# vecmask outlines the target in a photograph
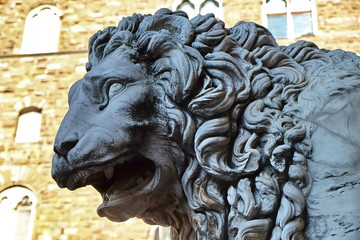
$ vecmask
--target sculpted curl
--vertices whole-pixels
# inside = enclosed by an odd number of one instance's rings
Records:
[[[312,189],[313,176],[309,172],[308,162],[312,159],[313,147],[312,135],[316,128],[310,117],[323,102],[328,93],[322,95],[312,94],[324,85],[329,86],[334,82],[334,87],[329,94],[341,94],[360,85],[359,72],[347,74],[332,69],[346,58],[358,72],[360,62],[358,57],[342,51],[320,51],[315,44],[303,41],[286,47],[280,47],[267,29],[254,23],[241,22],[229,29],[211,14],[201,15],[189,20],[184,12],[162,9],[153,15],[135,15],[123,19],[117,27],[110,27],[95,34],[89,41],[88,81],[83,87],[83,93],[97,99],[99,115],[108,113],[111,118],[122,119],[115,132],[121,137],[114,137],[111,145],[104,136],[99,151],[112,155],[98,165],[105,165],[104,169],[89,170],[79,169],[68,158],[69,166],[62,162],[62,134],[58,135],[55,147],[58,154],[53,159],[53,176],[61,186],[70,188],[66,178],[82,176],[85,180],[71,182],[71,189],[91,183],[103,196],[104,203],[98,209],[99,214],[115,221],[123,221],[130,217],[139,217],[152,224],[170,225],[179,239],[293,239],[305,239],[308,219],[307,199]],[[148,108],[146,119],[134,121],[128,116],[132,108],[141,113],[142,106]],[[113,98],[108,94],[114,87],[114,83],[124,84],[123,93],[114,94]],[[124,201],[123,191],[133,192]],[[70,112],[78,106],[76,101],[70,105]],[[93,159],[102,159],[102,155],[98,153]],[[114,78],[104,79],[106,72]],[[343,87],[339,87],[339,79],[343,79]],[[99,70],[104,75],[95,77]],[[313,103],[310,96],[317,96]],[[132,204],[130,199],[137,199]]]

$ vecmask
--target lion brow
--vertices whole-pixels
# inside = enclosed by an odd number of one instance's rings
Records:
[[[122,70],[113,70],[106,73],[105,74],[103,73],[101,74],[91,75],[87,73],[84,77],[86,81],[93,83],[101,84],[102,83],[108,79],[117,79],[122,80],[128,82],[132,82],[137,80],[143,76],[139,76],[139,72],[135,71],[125,71],[125,72]]]

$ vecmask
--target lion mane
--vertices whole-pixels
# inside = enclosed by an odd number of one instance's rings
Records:
[[[135,14],[120,21],[119,25],[97,32],[89,41],[89,61],[86,66],[88,71],[116,49],[128,52],[132,62],[146,63],[147,70],[164,90],[164,100],[167,106],[166,112],[171,119],[169,126],[173,135],[181,144],[187,157],[186,169],[182,174],[182,187],[187,199],[192,231],[182,235],[182,239],[269,239],[305,239],[306,198],[311,188],[311,178],[307,171],[307,160],[311,157],[310,128],[300,121],[301,108],[296,108],[302,89],[308,85],[311,74],[330,63],[339,55],[319,49],[311,42],[301,41],[286,47],[280,47],[267,29],[254,23],[240,22],[230,29],[225,28],[223,22],[215,18],[213,14],[199,15],[190,20],[184,12],[161,9],[153,15],[145,15]]]

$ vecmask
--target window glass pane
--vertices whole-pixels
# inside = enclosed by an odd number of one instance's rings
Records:
[[[287,19],[285,14],[281,15],[280,14],[278,15],[272,15],[268,16],[268,28],[275,38],[286,38],[287,36]]]
[[[304,13],[300,13],[292,14],[293,19],[293,23],[294,31],[295,36],[299,36],[313,32],[312,25],[311,12],[306,12]]]

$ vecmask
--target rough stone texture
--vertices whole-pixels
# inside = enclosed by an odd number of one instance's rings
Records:
[[[313,42],[322,48],[327,49],[342,49],[355,52],[359,54],[360,52],[360,43],[358,40],[360,37],[360,1],[342,0],[318,0],[316,1],[318,16],[318,33],[314,36],[300,36],[297,40],[301,39],[311,41]],[[280,44],[289,44],[295,40],[284,39],[279,41]]]
[[[237,0],[231,1],[227,0],[229,1],[223,1],[223,6],[225,14],[225,18],[224,21],[226,22],[227,26],[232,26],[236,24],[239,20],[256,22],[261,24],[262,19],[261,21],[262,16],[261,15],[261,11],[262,1],[260,0]]]
[[[70,239],[106,239],[110,236],[116,239],[145,239],[148,226],[136,220],[133,224],[114,224],[104,219],[99,219],[94,210],[100,201],[94,189],[88,188],[73,192],[57,189],[49,174],[50,170],[50,159],[52,154],[54,135],[67,109],[67,92],[71,84],[82,77],[87,56],[86,50],[89,37],[98,30],[111,25],[116,25],[122,16],[128,16],[134,12],[145,13],[152,13],[160,7],[172,7],[172,1],[143,1],[139,0],[125,1],[70,1],[52,0],[48,1],[32,0],[0,0],[0,22],[1,26],[0,37],[0,108],[0,191],[9,186],[19,184],[24,185],[33,190],[40,202],[37,208],[37,217],[35,222],[33,239],[45,240]],[[321,47],[329,49],[341,48],[359,53],[359,12],[360,7],[358,1],[345,0],[339,1],[324,1],[318,1],[320,34],[314,37],[305,37]],[[13,55],[19,53],[21,44],[24,21],[28,12],[41,4],[52,4],[56,6],[63,12],[62,23],[59,45],[59,51],[70,51],[79,50],[81,53],[52,55],[47,54],[26,57]],[[41,133],[42,140],[38,143],[20,144],[14,143],[14,139],[19,111],[25,106],[27,101],[36,106],[42,106],[43,114]],[[254,21],[261,23],[260,1],[230,0],[223,0],[224,18],[227,26],[232,26],[240,20]],[[87,213],[74,219],[73,209]],[[286,45],[295,40],[280,40]],[[334,20],[333,16],[342,16]],[[53,206],[57,206],[58,211],[54,210]]]
[[[252,22],[240,22],[228,30],[222,21],[209,14],[189,20],[184,12],[173,12],[168,9],[160,9],[153,15],[136,14],[122,20],[117,27],[109,27],[93,35],[89,42],[89,59],[85,76],[74,84],[69,92],[69,109],[55,138],[52,176],[60,187],[72,190],[91,185],[101,194],[103,200],[97,210],[99,215],[120,223],[136,216],[151,224],[171,225],[174,239],[227,239],[231,240],[248,239],[264,240],[268,239],[351,240],[360,238],[360,208],[358,204],[360,197],[360,109],[360,57],[354,53],[341,50],[321,50],[313,42],[303,41],[280,47],[267,29]]]
[[[2,83],[0,89],[1,128],[0,133],[1,140],[0,149],[0,183],[1,189],[18,184],[23,185],[30,188],[38,198],[37,212],[35,221],[33,239],[41,240],[90,239],[99,240],[110,237],[117,239],[145,239],[149,227],[141,221],[135,219],[121,225],[112,223],[107,220],[99,218],[95,210],[100,198],[91,187],[78,192],[74,195],[67,191],[59,190],[50,175],[50,161],[52,154],[54,135],[68,107],[66,99],[69,86],[77,79],[81,78],[85,71],[84,65],[87,60],[85,52],[80,54],[66,55],[19,57],[0,58],[0,68],[2,73]],[[24,107],[29,106],[42,106],[42,117],[41,140],[36,143],[14,143],[14,136],[19,111]]]
[[[166,7],[171,8],[173,2],[169,0],[155,0],[150,4],[146,1],[139,0],[127,1],[87,1],[83,0],[77,1],[53,1],[45,1],[46,4],[53,4],[59,8],[63,14],[62,19],[62,25],[59,44],[59,51],[70,50],[82,50],[86,49],[88,39],[94,32],[107,26],[116,25],[119,20],[124,16],[130,16],[133,12],[144,13],[151,13],[161,7]],[[360,38],[360,21],[359,17],[360,5],[359,1],[345,0],[318,0],[317,4],[319,32],[316,36],[305,38],[327,49],[335,49],[339,48],[360,53],[360,43],[356,40]],[[28,12],[35,7],[39,6],[43,2],[36,0],[21,1],[17,0],[0,1],[0,24],[7,27],[2,29],[0,36],[1,45],[0,54],[9,54],[20,52],[22,34],[24,25],[24,21]],[[254,1],[250,0],[223,0],[224,20],[227,26],[232,26],[240,20],[247,21],[253,21],[261,24],[261,7],[262,1],[258,0]],[[293,40],[281,40],[279,43],[288,44],[295,41]]]
[[[171,6],[171,1],[167,0],[153,0],[150,6],[147,1],[140,0],[128,1],[118,1],[114,0],[108,1],[93,1],[79,0],[61,1],[55,0],[42,2],[38,0],[30,0],[26,1],[14,0],[0,1],[0,24],[8,26],[2,29],[0,39],[2,46],[0,50],[0,54],[6,54],[19,53],[21,45],[21,38],[23,31],[25,19],[29,11],[42,4],[51,4],[56,6],[63,13],[61,18],[62,24],[59,45],[59,51],[74,50],[83,50],[87,48],[87,43],[90,36],[95,32],[105,26],[116,25],[121,18],[132,14],[135,10],[140,13],[153,12],[161,6]]]

